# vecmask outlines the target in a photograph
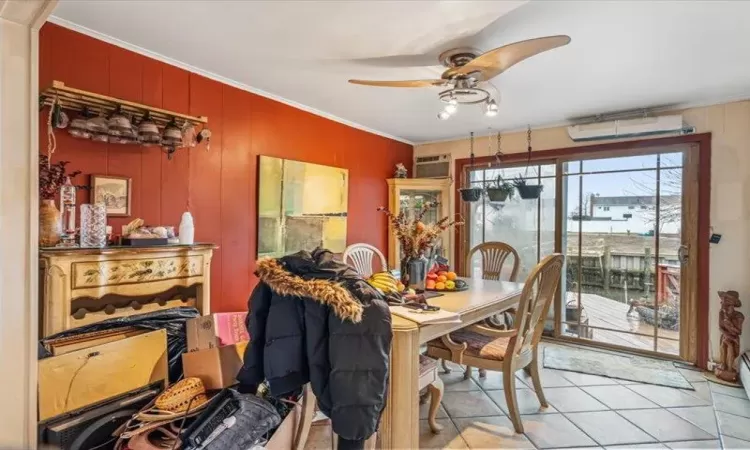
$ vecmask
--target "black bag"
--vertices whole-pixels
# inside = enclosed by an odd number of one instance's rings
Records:
[[[199,317],[199,313],[197,309],[190,307],[178,307],[142,314],[110,319],[61,332],[43,339],[40,343],[39,360],[52,356],[50,352],[46,350],[45,344],[50,340],[62,338],[90,332],[100,331],[129,326],[144,329],[152,330],[165,329],[167,333],[167,342],[169,373],[169,379],[175,381],[181,378],[183,374],[181,354],[187,351],[185,323],[188,319]]]

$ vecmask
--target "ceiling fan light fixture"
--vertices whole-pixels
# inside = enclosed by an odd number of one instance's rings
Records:
[[[492,99],[487,102],[485,109],[485,116],[490,117],[494,117],[498,115],[499,109],[497,104],[495,100],[493,99]]]
[[[457,101],[456,103],[454,99],[453,102],[455,103],[449,103],[444,107],[444,111],[450,115],[452,115],[457,112],[458,107],[457,106]]]
[[[451,114],[446,111],[442,111],[437,114],[438,119],[442,120],[446,120],[450,118],[451,116]]]

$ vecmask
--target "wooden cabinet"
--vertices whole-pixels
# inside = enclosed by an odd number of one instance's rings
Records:
[[[451,215],[450,198],[450,188],[453,180],[446,178],[440,179],[418,178],[396,178],[387,180],[389,188],[389,209],[394,214],[398,214],[403,210],[408,217],[412,217],[422,206],[423,202],[438,202],[437,206],[430,209],[425,215],[423,220],[426,224],[435,222],[443,217]],[[393,235],[390,223],[389,225],[388,264],[391,269],[400,269],[400,251],[398,242]],[[442,237],[442,255],[451,258],[453,254],[451,231],[446,229]]]
[[[203,314],[210,313],[210,266],[214,246],[210,244],[198,244],[187,246],[123,247],[111,247],[99,249],[79,248],[58,248],[40,249],[40,288],[41,333],[44,337],[66,330],[112,318],[137,314],[180,306],[194,306]]]

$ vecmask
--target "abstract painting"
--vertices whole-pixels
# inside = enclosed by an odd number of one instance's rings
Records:
[[[126,177],[122,177],[106,175],[91,175],[90,188],[90,201],[92,204],[101,203],[105,204],[108,216],[116,216],[123,217],[130,216],[131,206],[132,201],[131,196],[131,179]]]
[[[337,253],[343,252],[346,246],[348,199],[348,170],[339,168],[265,156],[259,156],[258,208],[258,257],[266,256],[277,257],[303,250],[311,251],[319,246]]]

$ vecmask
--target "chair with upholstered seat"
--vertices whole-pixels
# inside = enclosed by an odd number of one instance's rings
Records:
[[[548,312],[554,298],[560,279],[564,257],[560,254],[554,254],[544,258],[532,271],[524,285],[511,329],[500,330],[480,325],[471,326],[429,342],[427,355],[433,357],[488,370],[502,371],[504,388],[509,414],[517,433],[523,433],[523,425],[519,414],[515,388],[515,371],[528,368],[534,387],[535,392],[542,407],[548,407],[541,385],[538,361],[538,344],[541,338]]]
[[[362,277],[367,278],[373,274],[373,261],[377,255],[380,263],[381,271],[387,270],[387,265],[386,258],[379,249],[371,245],[364,243],[357,243],[347,247],[344,252],[342,258],[343,262],[352,266]]]
[[[516,282],[520,264],[519,256],[516,250],[507,243],[495,241],[490,241],[479,244],[470,250],[467,257],[465,266],[466,276],[470,277],[473,275],[472,260],[478,251],[481,257],[481,279],[499,281],[502,279],[504,274],[508,274],[505,281]],[[501,329],[510,324],[514,310],[510,310],[495,315],[485,320],[490,327]],[[467,366],[464,375],[465,380],[469,378],[472,370],[471,366]],[[509,272],[506,269],[506,265],[509,261],[512,258],[512,265]],[[480,378],[484,378],[486,374],[485,370],[480,370],[479,373]],[[449,370],[444,363],[443,368],[448,372]]]

